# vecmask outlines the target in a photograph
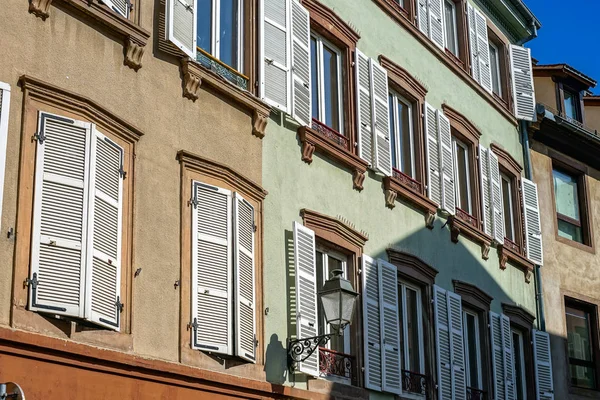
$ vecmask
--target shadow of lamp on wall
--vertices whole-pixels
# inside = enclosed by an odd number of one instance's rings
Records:
[[[342,270],[333,270],[331,278],[325,282],[318,294],[323,309],[326,322],[331,326],[331,332],[327,334],[306,338],[300,338],[288,341],[288,367],[291,371],[295,370],[297,363],[307,360],[319,346],[325,345],[334,335],[343,335],[345,327],[351,323],[358,293],[354,291],[352,285],[348,280],[344,279]]]

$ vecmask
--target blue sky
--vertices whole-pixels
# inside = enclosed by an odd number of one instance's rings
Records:
[[[567,63],[587,75],[600,82],[600,42],[597,29],[598,25],[597,17],[600,13],[600,0],[540,0],[523,0],[541,22],[542,27],[538,32],[538,37],[527,43],[526,47],[532,48],[532,56],[542,64]],[[600,95],[600,84],[592,91]]]

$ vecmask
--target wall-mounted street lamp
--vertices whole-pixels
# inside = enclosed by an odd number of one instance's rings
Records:
[[[340,270],[333,270],[331,279],[327,280],[318,294],[321,304],[322,304],[326,322],[331,326],[331,333],[307,338],[301,338],[289,341],[288,348],[288,367],[293,370],[297,362],[302,362],[309,358],[319,346],[326,344],[333,335],[342,335],[345,327],[351,323],[358,294],[353,288],[350,282],[342,277],[344,271]]]

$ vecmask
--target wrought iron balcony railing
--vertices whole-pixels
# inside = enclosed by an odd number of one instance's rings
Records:
[[[409,188],[416,193],[422,193],[422,184],[418,181],[407,175],[401,171],[395,168],[392,168],[392,175],[395,179],[403,184]]]
[[[348,143],[348,139],[343,135],[335,130],[329,127],[320,121],[314,118],[312,118],[311,128],[318,133],[332,142],[339,147],[348,150],[350,150]]]
[[[332,376],[347,380],[351,383],[355,383],[354,380],[355,376],[353,372],[355,368],[355,357],[350,355],[325,348],[321,347],[319,349],[319,367],[321,375]]]
[[[407,370],[402,370],[402,388],[404,392],[426,396],[427,396],[428,383],[428,379],[426,375],[414,372]]]
[[[470,387],[467,387],[467,391],[466,392],[467,396],[466,399],[469,400],[487,400],[486,392],[482,390]]]
[[[244,90],[248,90],[248,84],[249,78],[217,59],[202,49],[197,47],[196,61],[201,65],[210,70],[235,85]]]

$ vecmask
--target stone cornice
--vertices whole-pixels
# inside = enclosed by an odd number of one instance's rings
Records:
[[[301,3],[309,12],[311,18],[325,29],[329,31],[334,31],[337,36],[344,40],[348,45],[355,44],[360,39],[360,35],[349,24],[344,21],[331,9],[316,0],[302,0]]]
[[[463,299],[480,309],[484,311],[488,311],[492,302],[493,298],[483,291],[478,287],[469,283],[457,280],[453,280],[454,288],[455,293],[459,294]]]
[[[509,166],[515,174],[517,178],[520,176],[522,169],[521,165],[504,149],[498,144],[494,142],[490,146],[493,152]]]
[[[337,218],[326,215],[307,209],[302,209],[300,213],[306,227],[315,230],[320,230],[328,232],[339,237],[344,241],[358,248],[363,248],[368,238],[367,234],[358,230],[348,222],[338,217]]]
[[[533,315],[522,307],[515,304],[502,303],[503,313],[509,317],[512,323],[515,323],[525,328],[530,329],[535,321],[535,316]]]
[[[386,251],[387,251],[389,262],[404,269],[408,268],[411,269],[424,278],[428,284],[433,284],[438,271],[434,268],[418,257],[414,255],[401,251],[389,247]]]
[[[409,72],[385,56],[380,54],[379,59],[381,66],[387,70],[389,76],[392,81],[396,81],[403,86],[404,89],[408,89],[420,97],[425,97],[428,91],[424,84],[416,78],[412,76]]]
[[[477,127],[466,117],[458,111],[452,107],[445,103],[442,106],[444,115],[451,121],[451,124],[456,126],[460,130],[464,133],[468,133],[471,138],[478,140],[482,134]]]

